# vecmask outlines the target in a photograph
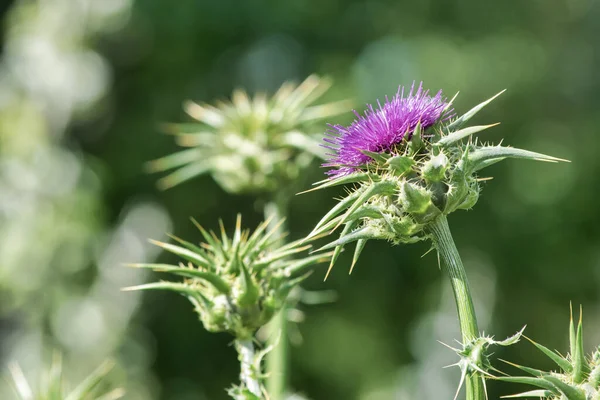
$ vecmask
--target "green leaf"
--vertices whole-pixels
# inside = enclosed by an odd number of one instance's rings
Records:
[[[159,172],[164,171],[185,165],[195,162],[202,159],[206,156],[206,151],[204,150],[194,148],[181,151],[172,154],[146,163],[146,170],[149,172]]]
[[[171,234],[167,234],[170,238],[176,241],[183,246],[189,250],[197,254],[203,254],[207,251],[206,250],[199,247],[190,242],[184,240],[176,236]],[[210,268],[210,265],[206,266]]]
[[[356,244],[355,251],[353,255],[352,263],[349,272],[349,274],[351,274],[359,258],[361,253],[365,246],[368,240],[364,239],[359,239]]]
[[[270,218],[258,225],[258,226],[246,241],[245,245],[241,248],[240,253],[242,256],[246,256],[250,251],[254,249],[264,231],[266,230],[270,222],[272,222]]]
[[[512,395],[503,396],[500,398],[548,398],[554,394],[550,391],[546,390],[532,390],[534,391],[530,391]]]
[[[360,221],[354,220],[347,223],[346,224],[340,235],[340,237],[342,237],[349,234],[352,230],[356,228],[359,222]],[[337,260],[342,251],[344,246],[343,245],[339,245],[334,248],[334,251],[330,261],[330,265],[329,270],[332,270],[331,269]],[[329,274],[328,270],[327,276]]]
[[[340,237],[340,238],[314,251],[318,252],[326,250],[331,249],[337,246],[342,246],[348,243],[362,239],[368,240],[371,239],[386,239],[383,235],[379,234],[375,228],[368,226],[366,226],[348,234]]]
[[[395,156],[388,159],[386,163],[390,168],[392,170],[399,176],[401,176],[410,171],[415,164],[415,160],[411,157],[399,155],[400,156]]]
[[[384,153],[373,152],[365,150],[360,150],[363,154],[368,156],[373,159],[373,160],[378,162],[385,163],[387,162],[390,156]]]
[[[213,167],[212,164],[203,159],[203,161],[190,164],[177,170],[169,175],[161,179],[157,182],[157,186],[162,190],[166,190],[195,177],[203,174],[210,171]]]
[[[544,380],[544,378],[530,377],[518,376],[520,377],[497,377],[494,379],[505,382],[518,383],[530,385],[538,387],[544,389],[548,390],[555,394],[559,394],[557,388],[553,384],[549,382]]]
[[[547,374],[547,373],[541,370],[536,369],[523,366],[504,360],[501,359],[499,360],[503,362],[519,369],[530,374],[535,377],[541,377]]]
[[[88,398],[110,371],[114,366],[114,362],[108,361],[101,365],[72,391],[64,400],[83,400]]]
[[[531,339],[526,336],[522,336],[528,340],[553,361],[564,371],[567,373],[571,373],[573,369],[569,361],[565,359],[553,351],[542,345],[537,343]]]
[[[120,289],[123,291],[153,290],[162,290],[173,291],[186,296],[198,297],[198,289],[190,287],[190,286],[183,283],[170,282],[164,281],[160,282],[156,282],[134,286],[127,287]]]
[[[585,392],[581,389],[571,386],[567,384],[561,380],[553,376],[545,376],[543,379],[553,384],[560,392],[566,396],[568,400],[586,400],[586,396]]]
[[[200,271],[194,268],[187,268],[165,264],[129,264],[128,266],[153,270],[157,272],[169,273],[184,277],[203,280],[208,282],[216,289],[223,294],[227,294],[230,292],[230,288],[226,281],[224,280],[216,274],[211,272]]]
[[[477,105],[467,112],[451,123],[446,127],[446,132],[450,132],[461,127],[482,109],[500,95],[505,92],[505,89],[489,99]]]
[[[192,223],[194,224],[201,233],[207,243],[207,244],[211,246],[215,252],[219,251],[221,249],[221,245],[217,238],[213,235],[209,234],[209,232],[204,229],[194,218],[191,218]]]
[[[371,181],[377,181],[381,178],[376,174],[365,172],[354,172],[354,173],[330,179],[327,179],[323,181],[317,182],[318,186],[315,187],[302,192],[296,193],[298,195],[322,189],[326,188],[355,183]]]
[[[260,294],[259,288],[255,283],[248,269],[243,260],[238,259],[238,264],[243,273],[240,276],[242,284],[242,292],[238,299],[239,305],[244,306],[250,306],[256,304]]]
[[[312,245],[307,245],[305,246],[288,249],[284,251],[276,251],[261,259],[254,263],[254,268],[259,269],[263,268],[274,262],[304,251],[309,249]]]
[[[203,257],[195,252],[185,248],[170,244],[150,239],[149,242],[164,249],[165,250],[181,257],[195,264],[209,268],[211,267],[208,260]]]
[[[569,162],[566,160],[526,150],[510,147],[494,146],[492,147],[486,147],[478,148],[470,152],[467,157],[469,172],[475,172],[489,165],[488,162],[491,160],[510,158],[526,159],[539,161],[552,162]]]
[[[495,126],[499,125],[499,123],[495,123],[495,124],[475,126],[469,127],[456,131],[450,133],[439,140],[435,145],[443,146],[447,146],[455,143],[478,132],[482,131]]]
[[[343,199],[339,202],[329,211],[323,217],[316,225],[312,232],[307,236],[307,239],[312,237],[316,235],[318,231],[321,227],[339,214],[344,210],[351,206],[352,203],[356,201],[357,197],[358,199],[366,189],[366,187],[361,187]]]
[[[389,196],[394,194],[396,187],[395,183],[391,181],[380,181],[372,184],[368,186],[364,192],[360,195],[353,205],[349,207],[341,221],[338,224],[338,226],[347,222],[351,218],[352,214],[360,208],[368,200],[372,197],[376,195],[387,195]]]
[[[327,252],[329,253],[319,254],[303,258],[297,261],[294,261],[284,267],[290,277],[298,273],[304,272],[305,269],[319,263],[324,263],[330,260],[333,252]]]
[[[571,354],[572,358],[573,372],[573,379],[575,383],[582,383],[586,377],[590,370],[590,368],[586,359],[583,346],[583,339],[582,316],[582,311],[580,307],[580,316],[577,329],[575,344],[575,352]]]

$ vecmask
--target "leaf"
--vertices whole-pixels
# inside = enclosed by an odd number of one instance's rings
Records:
[[[555,394],[558,394],[557,388],[550,382],[546,381],[542,378],[532,377],[524,377],[521,376],[517,377],[496,377],[495,379],[500,381],[525,384],[539,387],[543,389],[549,390]]]
[[[449,132],[458,129],[463,125],[475,115],[482,109],[490,103],[496,98],[507,90],[505,89],[487,100],[479,104],[448,125],[447,124],[446,131]]]
[[[550,391],[546,390],[532,390],[534,391],[530,391],[512,395],[503,396],[500,398],[530,398],[532,397],[537,398],[548,398],[554,394]]]
[[[194,268],[187,268],[165,264],[130,264],[131,267],[149,269],[159,272],[168,273],[189,278],[204,280],[211,284],[216,289],[223,294],[227,294],[230,292],[230,288],[226,281],[217,275],[210,272],[200,271]]]
[[[573,379],[575,383],[582,383],[587,375],[590,371],[590,368],[587,362],[584,351],[583,344],[582,311],[580,307],[580,316],[578,324],[577,329],[575,344],[575,350],[574,354],[571,354],[572,360],[571,360],[573,367]]]
[[[495,123],[495,124],[474,126],[465,128],[460,130],[449,133],[448,135],[442,138],[435,144],[441,146],[447,146],[455,143],[478,132],[482,131],[495,126],[499,125],[499,123]]]
[[[568,160],[558,158],[526,150],[510,147],[494,146],[492,147],[484,147],[478,148],[472,151],[467,155],[468,169],[469,172],[475,172],[489,165],[489,161],[498,159],[511,158],[525,159],[549,162],[568,162]]]
[[[351,218],[352,214],[360,208],[367,201],[372,197],[376,195],[393,195],[396,188],[395,182],[389,181],[380,181],[372,184],[368,186],[364,192],[359,196],[352,206],[349,207],[341,221],[337,225],[338,227],[343,224],[347,222]]]
[[[352,263],[349,272],[349,274],[351,274],[359,258],[361,253],[365,246],[368,240],[364,239],[359,239],[356,244],[355,251],[353,255]]]
[[[344,210],[351,206],[351,204],[359,198],[366,189],[362,187],[343,199],[339,202],[329,211],[322,218],[316,225],[312,232],[307,236],[307,240],[308,239],[316,235],[319,229],[325,224],[335,217]]]
[[[560,392],[566,396],[568,400],[586,400],[586,396],[585,392],[581,389],[574,387],[567,384],[561,380],[553,376],[545,376],[544,379],[553,384]]]
[[[152,161],[147,162],[145,167],[148,172],[159,172],[164,171],[185,165],[201,160],[206,154],[205,150],[198,149],[194,148],[181,151],[172,154]]]
[[[573,369],[569,361],[557,354],[553,351],[542,345],[537,343],[531,339],[526,336],[522,336],[528,340],[547,356],[558,365],[561,369],[567,373],[571,373]]]
[[[361,182],[365,182],[373,180],[379,180],[379,176],[375,174],[364,172],[355,172],[350,174],[318,182],[318,186],[307,190],[302,192],[297,193],[297,195],[303,194],[314,191],[326,188],[342,185]]]
[[[203,160],[199,162],[193,163],[181,168],[158,181],[157,185],[161,190],[165,190],[173,187],[188,180],[208,172],[213,168],[212,164],[207,162]]]
[[[115,365],[113,361],[107,361],[102,364],[91,374],[72,391],[64,400],[83,400],[88,398]]]
[[[154,240],[150,239],[149,242],[155,245],[160,247],[169,252],[179,256],[186,260],[198,265],[210,268],[209,261],[200,255],[195,252],[185,248],[178,246]]]

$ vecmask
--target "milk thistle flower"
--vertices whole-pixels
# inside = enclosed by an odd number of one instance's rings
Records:
[[[345,175],[355,171],[372,159],[366,152],[374,152],[378,153],[392,151],[396,145],[405,139],[409,141],[418,124],[423,131],[440,121],[446,121],[453,116],[453,111],[443,97],[441,89],[434,97],[429,97],[429,91],[423,89],[422,84],[414,92],[414,83],[408,95],[404,98],[404,87],[400,87],[391,101],[386,98],[386,102],[382,105],[378,101],[378,110],[371,105],[367,105],[367,110],[363,116],[354,111],[357,118],[350,126],[331,125],[331,130],[326,133],[331,137],[323,139],[331,145],[325,146],[334,152],[331,159],[324,166],[334,168],[326,173],[334,176]]]
[[[219,102],[215,106],[188,101],[184,105],[185,112],[197,122],[165,125],[165,130],[175,136],[176,143],[186,149],[150,162],[147,168],[153,172],[175,170],[158,182],[159,187],[166,189],[208,172],[229,193],[267,193],[280,190],[282,185],[297,178],[301,170],[310,164],[314,157],[323,158],[325,154],[314,122],[345,112],[348,107],[348,101],[311,105],[327,91],[331,84],[328,80],[312,75],[298,86],[287,82],[270,98],[260,93],[251,98],[242,90],[234,91],[231,101]]]
[[[451,235],[446,216],[456,210],[472,208],[478,200],[480,190],[478,172],[487,167],[506,158],[518,158],[553,162],[564,161],[557,158],[521,149],[479,143],[472,135],[496,125],[463,126],[476,114],[497,97],[500,93],[476,106],[457,118],[452,107],[453,100],[447,101],[441,91],[431,97],[421,83],[415,91],[414,83],[406,97],[404,88],[400,88],[394,98],[375,108],[371,106],[348,127],[333,125],[327,134],[325,146],[331,151],[329,161],[323,165],[329,168],[329,178],[317,183],[314,190],[343,185],[353,185],[347,189],[347,195],[320,220],[307,239],[342,228],[339,238],[319,250],[334,249],[326,279],[345,244],[356,242],[350,273],[369,239],[383,239],[395,244],[431,239],[450,280],[456,302],[462,338],[461,361],[462,378],[466,386],[467,400],[482,400],[486,397],[484,381],[487,366],[485,355],[481,353],[492,342],[479,334],[475,311],[465,270]]]
[[[330,178],[317,183],[313,190],[342,185],[354,184],[347,195],[320,220],[309,237],[343,227],[340,238],[322,249],[335,248],[332,266],[346,243],[357,242],[352,268],[354,266],[366,242],[371,239],[385,239],[395,244],[416,242],[430,237],[429,227],[433,221],[456,210],[472,208],[478,200],[480,189],[478,171],[506,158],[519,158],[553,162],[564,160],[530,151],[496,145],[481,144],[470,136],[498,124],[463,127],[465,123],[501,93],[478,105],[457,119],[451,104],[439,91],[434,97],[420,85],[415,91],[414,83],[407,95],[402,86],[393,98],[375,108],[371,106],[348,127],[333,125],[327,134],[325,146],[331,150],[330,158],[324,165]]]
[[[321,254],[298,258],[293,257],[311,247],[301,239],[281,246],[275,246],[281,241],[278,224],[269,229],[270,220],[261,223],[253,232],[241,229],[241,216],[238,215],[233,235],[229,237],[221,221],[220,234],[209,232],[194,221],[205,241],[200,246],[172,236],[177,245],[154,241],[152,243],[185,260],[177,265],[165,264],[130,264],[131,267],[148,269],[185,278],[182,282],[162,281],[127,288],[123,290],[167,290],[176,292],[186,297],[192,303],[204,326],[209,332],[228,332],[235,337],[241,365],[242,386],[235,386],[229,393],[236,398],[261,398],[263,389],[258,381],[263,378],[260,368],[261,361],[266,352],[254,353],[253,337],[256,331],[271,320],[275,314],[282,309],[291,290],[310,275],[315,264],[327,261],[331,254]]]
[[[554,363],[556,364],[559,370],[548,372],[511,363],[507,363],[521,370],[531,376],[509,376],[495,378],[507,382],[521,383],[539,388],[539,389],[504,397],[511,398],[536,398],[552,400],[600,400],[600,346],[587,358],[584,351],[583,337],[582,314],[580,309],[580,316],[576,331],[573,319],[572,310],[569,327],[570,349],[568,354],[564,356],[530,339],[531,343]]]

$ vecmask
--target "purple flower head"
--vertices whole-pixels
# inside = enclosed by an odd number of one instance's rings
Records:
[[[405,139],[410,140],[415,127],[420,121],[423,131],[437,122],[447,120],[453,116],[452,108],[445,110],[448,103],[442,96],[441,90],[433,97],[429,96],[429,91],[423,89],[422,81],[414,92],[415,83],[413,82],[408,96],[404,98],[404,87],[400,86],[396,94],[391,101],[386,97],[386,101],[383,105],[378,101],[378,108],[369,105],[363,116],[354,111],[357,118],[350,126],[330,125],[331,129],[326,132],[327,137],[323,140],[329,143],[326,147],[334,151],[329,161],[322,166],[333,167],[327,174],[337,176],[349,174],[372,159],[362,151],[377,152],[386,152]]]

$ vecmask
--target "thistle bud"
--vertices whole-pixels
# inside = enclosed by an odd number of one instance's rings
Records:
[[[276,236],[279,226],[267,230],[268,221],[261,223],[253,233],[241,229],[241,218],[238,214],[234,234],[229,238],[222,224],[220,235],[207,231],[196,222],[196,226],[205,240],[200,246],[175,237],[176,245],[154,241],[152,243],[182,258],[184,262],[178,265],[162,264],[134,264],[130,266],[183,277],[183,282],[164,281],[126,288],[125,290],[143,290],[158,289],[178,292],[189,299],[207,330],[213,332],[227,331],[239,339],[251,338],[256,330],[267,323],[283,306],[290,290],[306,278],[315,264],[329,260],[330,253],[298,258],[293,257],[311,247],[302,241],[295,241],[279,247],[273,246],[281,239]]]
[[[600,355],[597,351],[589,357],[584,355],[582,313],[580,309],[580,317],[576,329],[573,321],[572,312],[569,326],[570,348],[569,354],[565,356],[542,345],[532,340],[529,341],[557,366],[558,370],[545,372],[540,370],[509,363],[532,376],[510,376],[496,378],[499,380],[536,386],[541,389],[535,392],[540,393],[539,398],[552,400],[557,399],[572,399],[593,400],[600,399],[600,367],[598,363]],[[509,397],[525,397],[526,393],[517,394]]]
[[[313,190],[351,184],[348,195],[327,213],[312,231],[308,238],[329,232],[343,225],[340,238],[323,248],[335,247],[335,254],[339,254],[344,245],[356,240],[357,246],[353,264],[368,239],[382,239],[397,243],[408,243],[429,238],[428,225],[442,215],[447,215],[458,209],[470,209],[476,204],[480,192],[478,173],[483,169],[506,158],[518,158],[551,162],[566,161],[553,157],[516,148],[478,144],[471,135],[496,125],[462,126],[498,95],[478,105],[460,117],[456,117],[451,101],[447,101],[439,91],[434,97],[420,85],[415,89],[414,83],[407,95],[401,87],[395,97],[376,108],[371,106],[349,126],[333,125],[327,133],[327,147],[333,151],[330,160],[323,165],[329,168],[330,179],[318,183]]]
[[[165,125],[166,131],[174,135],[178,145],[186,149],[150,162],[147,169],[152,172],[173,171],[157,183],[160,188],[166,189],[203,174],[211,174],[220,186],[230,193],[271,193],[297,178],[302,170],[308,166],[313,157],[325,158],[325,150],[319,145],[320,139],[313,134],[315,122],[344,112],[350,106],[347,101],[317,105],[311,105],[324,94],[331,84],[328,80],[311,75],[298,86],[286,82],[269,100],[264,94],[258,94],[251,99],[245,91],[235,90],[231,102],[221,102],[216,106],[186,102],[184,106],[186,112],[195,122]]]
[[[424,178],[427,183],[431,183],[440,182],[444,180],[448,166],[449,161],[447,156],[442,152],[435,156],[432,156],[429,160],[425,161],[421,169]]]
[[[416,220],[425,222],[440,214],[440,210],[435,207],[432,201],[432,193],[427,189],[406,181],[403,181],[400,186],[400,191],[398,199],[399,204],[405,212],[412,216]]]

